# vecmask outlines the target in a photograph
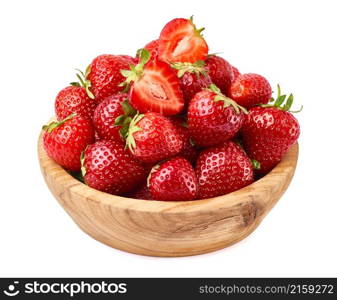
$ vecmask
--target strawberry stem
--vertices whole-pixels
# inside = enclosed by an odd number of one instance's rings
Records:
[[[193,26],[195,31],[196,35],[200,37],[203,37],[202,32],[203,31],[205,30],[205,27],[203,27],[199,29],[197,29],[195,24],[194,23],[193,18],[194,16],[192,15],[189,20]]]

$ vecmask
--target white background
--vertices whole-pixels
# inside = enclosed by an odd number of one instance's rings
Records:
[[[229,276],[337,276],[337,259],[336,230],[337,226],[336,165],[337,59],[336,33],[337,23],[335,1],[162,1],[31,1],[1,1],[0,10],[0,87],[1,135],[0,162],[0,276]],[[165,23],[175,17],[188,17],[193,14],[198,27],[206,26],[204,35],[210,47],[210,52],[219,52],[242,72],[255,72],[267,76],[274,88],[279,82],[285,92],[295,93],[295,107],[303,103],[304,109],[298,116],[301,125],[300,150],[298,168],[289,189],[256,231],[243,241],[229,248],[209,254],[183,258],[152,258],[125,253],[108,247],[95,241],[80,231],[51,195],[40,173],[37,157],[37,140],[41,127],[53,114],[54,99],[58,91],[74,80],[74,68],[85,68],[95,56],[105,53],[122,54],[134,54],[137,49],[156,37]]]

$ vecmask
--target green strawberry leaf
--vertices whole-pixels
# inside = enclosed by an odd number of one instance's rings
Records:
[[[232,106],[236,113],[239,114],[241,109],[242,113],[248,114],[248,111],[243,107],[238,104],[232,99],[222,94],[220,90],[215,84],[211,84],[206,90],[208,90],[216,94],[213,99],[215,102],[222,101],[223,101],[223,106],[226,108],[230,106]]]
[[[136,110],[132,107],[127,99],[124,102],[123,100],[122,107],[123,110],[125,115],[130,116],[130,115],[134,115],[136,114]]]
[[[145,116],[142,114],[136,114],[130,123],[129,126],[128,130],[126,134],[126,148],[127,148],[133,153],[136,146],[136,143],[133,134],[143,129],[137,126],[138,122]]]
[[[221,95],[221,91],[220,90],[215,84],[211,84],[209,87],[209,91],[210,90],[215,93]]]
[[[120,70],[120,73],[126,78],[124,82],[120,83],[119,86],[121,87],[125,86],[125,88],[122,92],[126,92],[129,90],[131,83],[136,81],[138,80],[142,77],[145,64],[150,60],[151,55],[149,51],[145,49],[140,49],[138,50],[140,59],[138,64],[136,66],[132,64],[130,66],[130,70]]]
[[[252,159],[251,158],[251,162],[253,166],[254,171],[255,170],[257,170],[261,169],[261,165],[260,162],[256,161],[258,160]]]
[[[207,70],[203,67],[205,67],[205,62],[201,60],[199,60],[194,63],[184,62],[179,62],[171,63],[171,67],[177,70],[178,70],[177,76],[180,78],[187,72],[190,73],[195,73],[199,79],[200,74],[204,75],[204,77],[207,73]]]
[[[283,96],[279,96],[275,101],[274,106],[279,107],[281,106],[286,98],[286,95],[281,95]]]
[[[151,55],[149,51],[147,49],[143,48],[139,50],[139,55],[140,61],[139,59],[139,64],[143,66],[150,60]]]
[[[50,133],[56,128],[60,126],[66,122],[71,119],[75,116],[76,116],[76,113],[74,113],[68,116],[64,119],[60,121],[53,121],[48,124],[43,126],[42,129],[43,130],[48,132],[49,133]]]
[[[289,111],[293,103],[293,94],[290,94],[287,100],[285,105],[284,105],[282,109],[285,111]]]
[[[87,79],[87,76],[90,72],[90,64],[86,69],[85,73],[78,69],[74,69],[79,73],[76,73],[76,77],[78,78],[79,82],[73,82],[69,83],[73,86],[77,86],[80,87],[80,86],[84,87],[89,98],[94,99],[95,97],[91,91],[90,92],[91,84],[90,80]]]
[[[121,116],[116,117],[114,124],[114,125],[119,126],[121,126],[122,125],[125,118],[125,116],[123,115],[119,115]]]

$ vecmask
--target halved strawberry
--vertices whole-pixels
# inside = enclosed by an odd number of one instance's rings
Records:
[[[180,83],[175,71],[167,64],[158,60],[154,60],[149,62],[150,54],[145,48],[140,51],[140,62],[135,66],[131,64],[131,70],[121,70],[122,74],[127,78],[123,85],[129,85],[132,81],[133,83],[130,90],[129,97],[130,104],[137,110],[143,113],[148,112],[156,112],[167,116],[177,114],[182,111],[184,104],[183,95],[180,87]]]
[[[190,19],[178,18],[172,20],[166,24],[161,32],[158,45],[158,58],[169,63],[176,62],[189,62],[193,63],[197,61],[206,59],[208,52],[208,46],[201,33],[205,28],[197,29],[193,22],[192,16]]]

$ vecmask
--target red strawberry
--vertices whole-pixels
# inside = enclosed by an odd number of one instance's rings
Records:
[[[281,106],[287,96],[281,94],[279,86],[278,88],[278,96],[274,103],[275,104],[265,105],[267,107],[257,107],[251,108],[242,128],[242,136],[244,146],[250,158],[257,160],[261,166],[257,173],[263,175],[270,171],[281,159],[283,156],[297,140],[300,134],[300,127],[298,122],[294,116],[289,111],[293,101],[293,95],[291,94],[288,98],[285,105]]]
[[[194,143],[191,138],[191,136],[187,127],[187,124],[185,124],[185,121],[180,118],[176,117],[171,119],[177,130],[181,138],[183,144],[182,149],[178,155],[186,159],[191,163],[194,164],[196,161],[198,156],[198,152],[194,145]]]
[[[96,130],[95,132],[95,142],[100,141],[98,140],[102,140],[102,139],[98,134]]]
[[[132,193],[128,195],[128,197],[136,199],[147,200],[153,200],[150,192],[147,186],[147,184],[144,184],[142,187]]]
[[[146,172],[139,162],[134,159],[124,147],[122,143],[110,140],[101,140],[87,147],[82,158],[82,174],[86,184],[95,189],[117,195],[129,192],[138,186],[138,185],[146,179]]]
[[[152,197],[157,200],[168,201],[186,201],[195,199],[197,192],[197,181],[195,173],[191,164],[186,159],[179,157],[175,157],[153,168],[148,179],[148,186]]]
[[[140,62],[137,66],[132,66],[130,70],[122,70],[122,74],[127,78],[123,85],[128,85],[133,82],[129,95],[130,103],[134,108],[141,112],[157,112],[166,115],[171,115],[178,114],[183,109],[184,103],[183,97],[179,82],[175,72],[168,64],[155,60],[148,62],[150,58],[150,54],[147,50],[143,49],[140,52]]]
[[[202,151],[197,161],[196,169],[196,173],[199,186],[198,198],[202,199],[214,197],[229,193],[244,187],[253,182],[253,167],[251,161],[241,147],[231,141],[227,141],[222,145],[207,149]]]
[[[206,60],[206,68],[210,77],[212,81],[221,91],[223,93],[228,96],[228,90],[230,86],[233,79],[233,70],[231,65],[224,59],[223,58],[216,55],[209,55]]]
[[[109,96],[118,93],[124,89],[119,85],[123,82],[124,78],[120,72],[120,70],[124,69],[128,69],[130,64],[128,60],[120,56],[116,55],[108,55],[101,55],[95,58],[90,65],[86,73],[87,82],[91,83],[90,84],[90,90],[95,97],[95,101],[98,103],[104,99]]]
[[[234,137],[240,129],[244,120],[244,113],[247,113],[245,109],[238,105],[232,100],[224,96],[216,86],[212,84],[209,89],[199,92],[191,101],[188,110],[188,128],[191,135],[196,144],[201,147],[206,147],[220,144]]]
[[[134,64],[134,65],[138,63],[138,59],[134,57],[127,55],[117,55],[117,57],[119,57],[125,60],[129,65]]]
[[[188,63],[174,63],[170,65],[174,68],[178,70],[177,74],[180,81],[181,90],[182,90],[185,102],[185,106],[187,107],[190,101],[194,96],[197,93],[208,87],[212,83],[210,78],[207,72],[204,67],[206,63],[203,61],[198,61],[194,64]]]
[[[144,46],[144,48],[138,49],[136,54],[137,60],[136,64],[138,64],[140,60],[140,56],[143,50],[144,49],[148,51],[150,55],[150,57],[147,63],[153,60],[158,60],[158,39],[154,40],[153,40]]]
[[[158,49],[159,39],[155,39],[157,40],[154,40],[145,45],[145,47],[144,48],[149,51],[151,56],[150,57],[151,60],[156,60],[158,56]]]
[[[52,122],[48,125],[44,126],[43,129],[45,130],[43,138],[44,143],[44,147],[49,157],[50,157],[63,167],[71,171],[79,171],[81,166],[80,161],[81,152],[85,149],[87,145],[93,143],[95,139],[95,134],[94,129],[90,121],[86,117],[70,115],[65,119],[59,122]]]
[[[237,77],[230,87],[229,92],[229,96],[239,104],[247,108],[251,107],[258,104],[264,104],[268,103],[268,102],[271,97],[272,91],[271,87],[269,83],[263,76],[257,74],[249,73],[247,74],[242,74]]]
[[[232,81],[233,83],[240,74],[241,76],[241,74],[237,68],[233,66],[232,65],[232,69],[233,75]]]
[[[206,59],[208,52],[208,46],[201,33],[205,28],[196,29],[191,16],[191,19],[176,18],[167,23],[162,30],[160,36],[158,46],[158,56],[160,60],[170,63],[175,62],[189,62],[193,63],[197,61]]]
[[[62,120],[71,114],[75,113],[89,119],[91,119],[96,106],[95,100],[91,99],[88,95],[84,87],[78,86],[68,86],[59,92],[56,98],[55,103],[55,110],[56,116],[58,120]]]
[[[126,134],[126,145],[134,156],[141,161],[145,163],[155,163],[159,161],[173,156],[179,153],[182,148],[182,140],[173,123],[168,119],[157,113],[144,113],[146,114],[136,115],[131,122],[127,133]]]
[[[96,131],[101,139],[112,139],[122,141],[120,133],[122,126],[130,122],[136,111],[128,104],[127,95],[123,93],[119,93],[108,97],[99,104],[96,109],[94,113],[93,119],[93,123]]]

